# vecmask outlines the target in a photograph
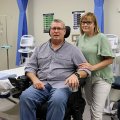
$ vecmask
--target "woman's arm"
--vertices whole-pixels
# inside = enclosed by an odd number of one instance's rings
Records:
[[[81,67],[79,68],[84,68],[88,69],[92,71],[94,71],[104,68],[109,65],[113,63],[113,58],[109,57],[105,57],[102,61],[94,65],[92,65],[89,63],[83,63],[79,65]]]

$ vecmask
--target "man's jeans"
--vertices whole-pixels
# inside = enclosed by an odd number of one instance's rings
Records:
[[[36,89],[32,86],[29,87],[29,88],[22,92],[21,96],[20,97],[20,120],[36,120],[36,111],[37,107],[44,103],[44,102],[48,101],[48,108],[47,113],[46,120],[63,120],[64,118],[65,112],[65,108],[66,110],[68,98],[71,93],[72,92],[68,89],[70,88],[61,88],[57,89],[53,88],[48,84],[47,83],[44,90],[40,90]]]

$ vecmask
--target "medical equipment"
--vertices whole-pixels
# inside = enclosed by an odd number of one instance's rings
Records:
[[[117,35],[113,34],[106,34],[107,37],[111,46],[113,52],[115,56],[115,58],[112,66],[114,75],[117,76],[115,75],[119,75],[119,64],[117,64],[117,59],[120,55],[119,43],[119,39]]]
[[[21,59],[20,64],[22,64],[28,60],[34,50],[35,45],[35,41],[33,36],[31,35],[24,35],[21,37],[20,46],[21,47],[18,51],[20,54],[21,52]]]
[[[106,34],[107,37],[110,43],[112,50],[117,50],[118,44],[118,36],[113,34]]]

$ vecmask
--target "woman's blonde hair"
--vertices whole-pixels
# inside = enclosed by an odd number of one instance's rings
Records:
[[[81,17],[80,22],[80,31],[82,36],[84,33],[84,31],[82,29],[82,21],[84,20],[88,21],[86,20],[92,20],[95,26],[94,31],[94,33],[95,35],[99,33],[100,32],[99,29],[96,17],[95,17],[94,13],[89,12],[85,14]]]

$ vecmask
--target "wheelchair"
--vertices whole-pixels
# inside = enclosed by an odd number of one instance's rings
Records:
[[[82,98],[82,93],[81,91],[82,87],[85,83],[85,79],[80,79],[80,86],[78,91],[77,92],[73,92],[70,96],[67,103],[67,106],[64,118],[64,120],[71,120],[71,116],[73,119],[74,120],[83,120],[83,114],[86,103],[83,97]],[[19,98],[20,94],[21,96],[22,91],[23,91],[27,88],[32,84],[28,78],[24,75],[23,76],[19,76],[16,80],[16,78],[9,78],[10,81],[13,86],[15,87],[12,94],[13,94],[12,96],[16,98]],[[37,120],[44,120],[46,119],[47,107],[47,102],[45,103],[41,106],[38,106],[38,108],[36,112]],[[70,28],[69,26],[66,26],[66,33],[64,37],[65,38],[67,38],[70,34],[71,29]],[[50,36],[50,33],[49,34]]]
[[[81,85],[78,90],[77,92],[73,92],[70,96],[67,103],[67,106],[65,114],[64,120],[71,120],[72,117],[73,119],[74,120],[83,120],[83,116],[84,110],[86,103],[85,99],[82,96],[82,90],[81,92],[83,85],[84,87],[85,82],[85,78],[83,79],[78,80],[80,81],[80,85]],[[31,81],[24,75],[23,76],[19,76],[16,80],[16,78],[8,78],[11,83],[14,87],[12,91],[12,94],[13,98],[19,98],[20,94],[21,96],[22,91],[23,91],[31,85],[32,85]],[[47,106],[47,102],[45,102],[42,106],[38,106],[36,113],[37,119],[38,120],[46,120]]]

